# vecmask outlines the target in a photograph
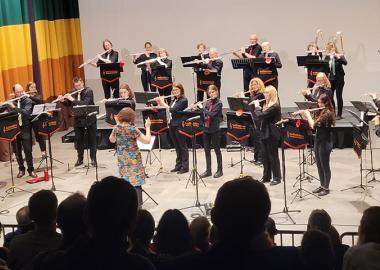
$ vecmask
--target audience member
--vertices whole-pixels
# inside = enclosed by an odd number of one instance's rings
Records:
[[[361,219],[359,229],[359,237],[357,246],[349,248],[344,257],[343,266],[343,270],[364,269],[380,269],[380,206],[372,206],[365,210]]]
[[[203,216],[199,216],[199,217],[194,218],[191,222],[189,226],[192,239],[194,246],[195,249],[201,252],[204,252],[208,250],[210,245],[209,240],[209,234],[211,225],[207,217]]]
[[[137,213],[136,225],[134,229],[131,233],[129,239],[131,246],[129,252],[136,254],[138,254],[151,259],[153,253],[150,249],[150,245],[155,231],[155,222],[153,217],[149,211],[143,209],[139,209]]]
[[[157,253],[161,255],[177,256],[192,252],[193,250],[193,246],[189,227],[188,222],[186,218],[179,210],[175,209],[171,209],[166,211],[165,211],[160,220],[157,227],[157,233],[155,238],[156,242],[157,249]]]
[[[30,212],[28,206],[24,206],[17,211],[16,216],[17,225],[20,226],[13,232],[7,233],[4,238],[4,242],[3,246],[9,248],[10,243],[13,238],[17,235],[20,235],[25,233],[33,229],[34,225],[30,217]]]
[[[271,217],[268,217],[268,220],[266,222],[266,231],[270,240],[271,240],[273,246],[275,246],[275,235],[277,235],[277,230],[275,222]]]
[[[219,240],[219,237],[217,229],[215,225],[212,225],[210,229],[209,236],[209,241],[211,246],[216,244]]]
[[[51,269],[68,269],[72,270],[87,269],[105,269],[109,270],[120,269],[131,269],[146,270],[155,269],[153,265],[146,259],[138,255],[134,255],[127,252],[127,235],[132,231],[136,220],[137,208],[137,195],[135,190],[131,184],[120,178],[109,176],[93,184],[87,196],[87,204],[85,210],[85,221],[88,229],[89,237],[80,239],[71,247],[66,250],[61,256],[51,263]]]
[[[34,258],[38,253],[58,248],[61,242],[62,236],[56,232],[57,202],[57,198],[53,192],[49,190],[40,190],[30,197],[28,205],[30,213],[30,218],[34,221],[35,227],[34,229],[24,234],[15,236],[10,243],[10,255],[8,265],[12,270],[23,270],[32,269],[32,262]]]
[[[304,268],[308,270],[334,270],[334,255],[331,242],[329,236],[325,233],[319,230],[311,229],[304,233],[301,244],[301,256],[304,264]]]

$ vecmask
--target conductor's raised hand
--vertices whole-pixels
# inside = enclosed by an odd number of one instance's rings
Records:
[[[151,121],[149,117],[145,120],[145,128],[150,128],[151,126]]]

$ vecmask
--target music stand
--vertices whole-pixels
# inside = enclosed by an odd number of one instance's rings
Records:
[[[111,84],[117,81],[119,81],[120,77],[120,72],[123,72],[123,68],[121,64],[121,63],[116,62],[118,63],[99,63],[98,65],[100,68],[100,76],[102,81],[106,82]],[[113,95],[115,90],[113,90],[111,94],[112,95],[111,98],[115,97]]]
[[[16,138],[20,132],[19,121],[19,114],[14,111],[9,112],[4,112],[0,113],[0,140],[8,141],[9,145],[9,155],[11,174],[11,187],[5,190],[5,196],[1,196],[2,200],[3,200],[8,196],[17,192],[18,191],[32,193],[32,192],[16,187],[14,182],[12,157],[11,144]]]
[[[307,110],[311,109],[318,108],[318,104],[317,102],[305,101],[296,101],[295,103],[297,106],[299,110]]]
[[[187,182],[186,189],[190,180],[195,185],[196,197],[194,205],[187,207],[181,208],[180,210],[192,208],[196,207],[204,214],[200,206],[205,206],[205,204],[201,204],[199,200],[199,180],[201,180],[206,188],[206,185],[202,178],[198,172],[197,167],[197,161],[196,146],[195,148],[196,142],[196,137],[203,134],[203,127],[204,125],[202,119],[201,121],[201,117],[202,111],[189,111],[181,113],[188,119],[181,122],[182,129],[177,132],[186,137],[190,137],[192,142],[193,162],[193,167],[190,175]]]
[[[195,60],[202,60],[202,56],[198,55],[199,56],[193,56],[183,57],[179,57],[181,58],[182,66],[185,67],[191,67],[192,69],[193,88],[194,100],[194,101],[197,100],[197,93],[196,95],[197,87],[197,81],[195,77],[196,69],[199,69],[199,65],[200,64],[192,62]]]
[[[364,119],[368,119],[369,117],[373,115],[373,116],[377,115],[378,112],[376,108],[370,102],[352,101],[351,102],[355,108],[359,111],[364,113]],[[380,182],[380,181],[376,179],[376,175],[375,174],[376,172],[380,172],[380,167],[379,169],[375,169],[373,163],[373,158],[372,137],[371,130],[372,129],[368,128],[368,136],[370,151],[370,158],[371,168],[369,169],[364,169],[369,172],[367,172],[367,176],[372,173],[372,178],[369,182]],[[358,122],[365,123],[367,127],[369,125],[359,117],[358,116],[354,117],[356,118],[360,121]]]
[[[249,126],[254,124],[253,117],[250,112],[243,112],[240,116],[234,111],[229,111],[226,113],[227,119],[227,136],[238,142],[240,145],[240,161],[234,164],[231,164],[231,167],[235,166],[238,163],[240,163],[240,177],[244,177],[243,168],[243,161],[245,161],[245,147],[241,143],[246,140],[251,136],[249,130]],[[244,152],[244,158],[243,155],[243,150]]]
[[[156,105],[156,102],[151,100],[155,99],[153,98],[159,97],[159,93],[157,92],[135,92],[135,97],[136,103],[144,104],[148,106],[151,105]]]
[[[57,103],[46,103],[42,104],[35,104],[33,108],[31,124],[37,128],[38,131],[40,128],[44,128],[43,125],[40,125],[39,121],[42,121],[42,116],[50,112],[52,112],[57,109],[56,108]],[[48,159],[50,159],[50,155],[45,155],[45,156],[40,162],[38,168],[37,166],[37,171],[41,166],[43,162],[44,160],[47,166],[48,163]],[[53,160],[61,164],[65,164],[61,161],[53,158]],[[47,135],[44,135],[40,134],[46,138],[48,138]],[[60,121],[60,119],[56,119],[55,121]],[[60,112],[61,109],[56,110]],[[49,123],[52,124],[52,122]],[[45,181],[47,181],[46,178]]]
[[[151,133],[158,136],[158,140],[159,156],[157,159],[160,165],[160,167],[155,176],[157,177],[159,174],[164,173],[169,174],[169,172],[163,170],[162,157],[161,139],[161,135],[169,129],[168,124],[168,120],[170,117],[169,113],[169,109],[166,107],[160,107],[156,106],[158,107],[147,107],[142,110],[143,122],[145,123],[146,119],[150,117],[151,123]]]
[[[276,80],[277,79],[277,75],[275,75],[277,68],[274,61],[274,58],[270,57],[264,58],[261,57],[257,58],[252,58],[252,59],[253,70],[255,70],[258,77],[263,81],[266,86],[272,81]]]
[[[286,166],[285,161],[286,163],[285,152],[285,143],[284,139],[285,137],[284,126],[284,122],[281,122],[280,128],[281,130],[281,144],[282,164],[282,168],[283,182],[284,202],[284,206],[283,210],[278,212],[270,213],[270,215],[285,214],[289,217],[293,224],[296,224],[292,217],[291,217],[289,213],[299,213],[302,211],[300,210],[289,210],[287,203],[287,199],[286,182]]]
[[[196,139],[199,135],[200,137],[203,133],[203,128],[204,124],[201,119],[202,111],[185,111],[180,114],[187,120],[182,121],[181,125],[178,127],[178,131],[181,135],[191,139],[192,145],[192,151],[193,167],[190,174],[187,182],[186,189],[191,178],[192,185],[198,185],[199,178],[203,183],[206,188],[205,183],[202,178],[198,172],[197,167]],[[195,188],[198,190],[198,187]]]
[[[120,111],[122,109],[126,107],[132,107],[132,103],[128,100],[117,100],[115,101],[106,101],[105,103],[106,115],[106,119],[105,121],[109,124],[113,126],[116,125],[115,115],[117,115]]]
[[[237,111],[243,111],[247,112],[252,110],[254,107],[253,105],[249,105],[249,98],[247,97],[227,97],[227,99],[229,106],[230,110]]]
[[[83,167],[86,168],[86,176],[88,173],[90,165],[89,158],[89,150],[90,144],[89,146],[88,125],[88,118],[92,116],[96,117],[97,114],[99,114],[99,106],[97,105],[79,105],[77,106],[73,106],[74,119],[75,118],[84,118],[85,120],[85,124],[84,129],[85,127],[85,132],[84,136],[86,137],[86,142],[87,146],[86,148],[87,164]],[[96,153],[95,155],[95,171],[96,179],[98,182],[98,167]]]

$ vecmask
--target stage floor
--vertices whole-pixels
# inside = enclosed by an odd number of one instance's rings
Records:
[[[352,149],[334,149],[331,158],[332,175],[331,186],[331,193],[321,199],[308,195],[302,199],[297,198],[291,203],[294,196],[292,194],[299,186],[293,187],[299,172],[298,161],[298,150],[287,149],[285,153],[286,157],[286,181],[288,204],[289,210],[301,210],[301,213],[291,213],[291,217],[295,220],[296,226],[291,225],[291,220],[284,214],[274,215],[273,217],[281,229],[304,229],[311,210],[318,208],[326,209],[330,214],[339,232],[350,231],[356,231],[363,211],[370,205],[379,205],[380,195],[380,182],[369,183],[374,187],[365,192],[361,189],[356,189],[341,191],[343,189],[360,184],[360,174],[359,167],[360,163]],[[181,208],[194,205],[195,199],[195,188],[190,182],[187,188],[185,187],[189,177],[189,173],[180,176],[172,173],[162,173],[155,177],[160,165],[156,160],[152,165],[148,164],[146,169],[149,176],[143,188],[160,204],[156,206],[152,200],[147,200],[143,207],[151,211],[157,222],[165,210],[173,208]],[[95,180],[95,169],[91,167],[86,176],[86,169],[73,168],[76,158],[76,152],[73,144],[64,144],[60,142],[63,132],[53,135],[52,142],[54,157],[65,164],[54,163],[55,184],[57,189],[56,194],[60,201],[68,196],[69,192],[74,192],[78,191],[86,195],[91,185]],[[10,195],[0,202],[0,211],[9,210],[8,214],[1,215],[0,220],[3,224],[15,224],[15,212],[21,207],[27,205],[30,194],[41,189],[50,189],[52,185],[51,181],[31,185],[24,182],[29,178],[25,177],[21,179],[15,179],[16,187],[25,190]],[[239,164],[231,168],[231,162],[237,162],[240,158],[240,152],[228,152],[224,148],[222,152],[223,158],[224,176],[218,179],[208,178],[204,179],[205,187],[201,181],[199,187],[199,199],[201,203],[209,203],[214,201],[218,188],[225,182],[239,176],[240,170]],[[98,150],[99,179],[109,175],[118,175],[117,162],[113,151],[105,150]],[[267,186],[272,202],[272,212],[282,211],[284,205],[283,184],[275,186]],[[0,179],[0,195],[4,195],[6,189],[11,187],[10,162],[0,163],[1,172]],[[164,171],[172,170],[175,159],[175,152],[171,150],[162,150],[162,158]],[[262,177],[262,168],[254,165],[249,162],[244,162],[244,173],[258,179]],[[204,150],[197,150],[200,174],[205,170]],[[302,187],[309,192],[318,186],[318,181],[302,181]],[[196,208],[182,210],[189,220],[196,214],[202,213]],[[376,149],[373,153],[374,167],[380,168],[380,150]],[[363,167],[370,167],[369,151],[363,155]],[[40,154],[38,147],[34,146],[35,167],[37,168]],[[316,166],[308,166],[308,170],[311,175],[317,176]],[[380,140],[376,137],[373,141],[374,147],[380,146]],[[252,153],[247,151],[246,158],[252,160]],[[13,163],[14,174],[17,175],[17,164]],[[214,173],[216,161],[213,153],[212,153]],[[364,183],[372,178],[372,173],[367,178],[363,178]],[[147,153],[143,152],[143,159],[146,160]],[[380,174],[376,173],[376,179],[380,180]],[[159,155],[158,150],[154,150],[155,155]],[[192,156],[190,151],[190,161]],[[43,174],[42,170],[39,175]]]

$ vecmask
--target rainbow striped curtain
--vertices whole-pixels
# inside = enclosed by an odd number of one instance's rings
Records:
[[[0,97],[3,101],[11,90],[11,86],[18,82],[25,86],[28,81],[34,80],[41,92],[44,99],[67,92],[72,86],[72,78],[77,75],[84,77],[83,71],[77,68],[83,61],[83,57],[80,26],[78,0],[0,0]]]

